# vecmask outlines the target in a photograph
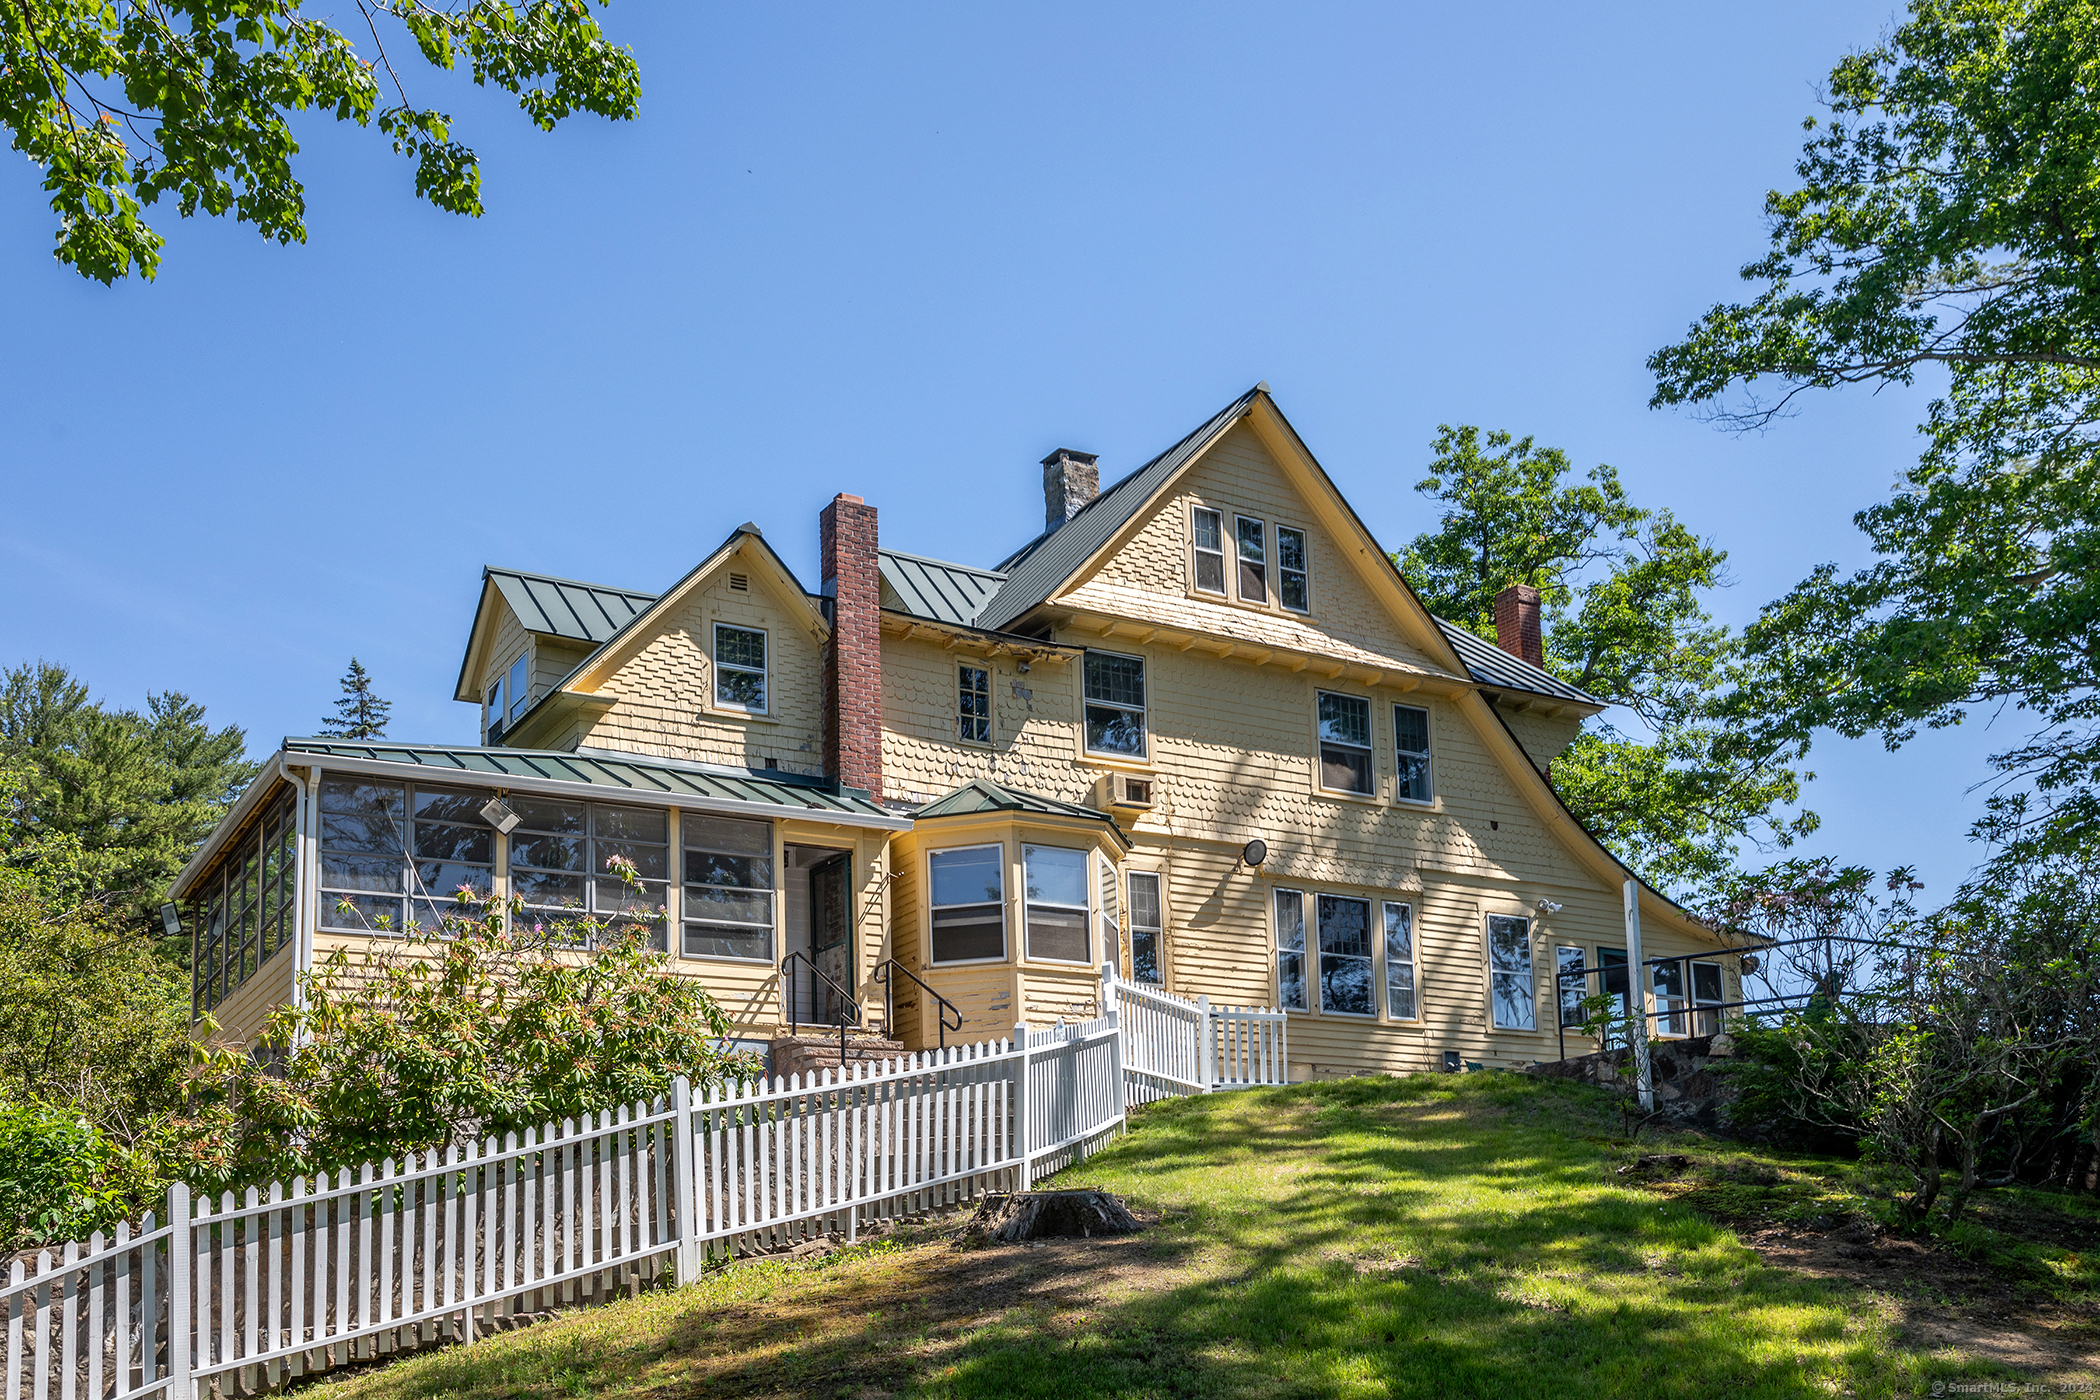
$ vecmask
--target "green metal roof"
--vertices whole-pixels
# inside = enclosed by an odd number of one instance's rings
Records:
[[[657,599],[655,594],[485,566],[484,575],[495,586],[528,631],[583,642],[602,644]]]
[[[286,738],[285,753],[423,769],[437,780],[449,775],[479,777],[492,787],[495,779],[574,784],[602,789],[605,797],[626,794],[759,804],[867,821],[871,817],[899,830],[908,825],[860,790],[840,787],[824,779],[783,773],[765,775],[636,757],[615,759],[597,755],[498,747],[430,746],[348,742],[324,738]]]
[[[918,820],[969,815],[1009,812],[1088,819],[1107,824],[1120,840],[1124,838],[1108,813],[1093,808],[1007,787],[987,779],[976,779],[920,808],[914,813]]]
[[[906,613],[946,623],[968,627],[1006,580],[1000,572],[883,549],[877,552],[881,579]]]

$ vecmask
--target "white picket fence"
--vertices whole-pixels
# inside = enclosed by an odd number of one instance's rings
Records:
[[[1018,1028],[1011,1039],[691,1093],[680,1079],[669,1098],[485,1142],[212,1198],[171,1187],[163,1214],[12,1263],[0,1299],[7,1326],[0,1400],[189,1400],[208,1391],[253,1392],[301,1375],[444,1340],[468,1341],[513,1315],[607,1297],[661,1278],[694,1279],[711,1257],[779,1248],[824,1233],[854,1239],[865,1221],[912,1214],[1031,1180],[1085,1158],[1125,1121],[1126,1105],[1225,1087],[1286,1082],[1282,1013],[1208,1007],[1119,982],[1105,968],[1102,1018],[1044,1029]]]

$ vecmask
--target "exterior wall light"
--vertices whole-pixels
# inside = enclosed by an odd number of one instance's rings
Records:
[[[1563,904],[1542,897],[1535,903],[1535,910],[1541,917],[1549,917],[1560,912],[1564,908]]]
[[[1246,844],[1242,852],[1242,862],[1250,868],[1258,868],[1266,859],[1268,851],[1265,841],[1257,837]]]
[[[500,797],[493,797],[479,809],[481,815],[501,834],[506,835],[520,823],[521,817]]]
[[[159,915],[166,935],[171,938],[179,937],[182,932],[180,909],[176,903],[163,903],[159,908]]]

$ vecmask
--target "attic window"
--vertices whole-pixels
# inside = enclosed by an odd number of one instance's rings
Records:
[[[747,574],[733,573],[729,575],[729,586],[732,591],[749,592],[749,582]]]

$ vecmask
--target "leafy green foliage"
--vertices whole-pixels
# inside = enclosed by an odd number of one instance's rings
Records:
[[[1749,303],[1714,305],[1679,342],[1652,356],[1656,404],[1717,403],[1739,385],[1752,395],[1719,414],[1734,423],[1767,421],[1805,391],[1849,384],[1910,384],[1923,366],[1948,376],[1923,428],[1927,447],[1890,498],[1856,516],[1879,561],[1850,575],[1826,565],[1769,608],[1746,635],[1747,654],[1763,663],[1759,685],[1740,698],[1751,745],[1804,744],[1816,730],[1879,735],[1893,749],[1925,727],[1957,724],[1973,706],[2011,704],[2036,716],[2038,732],[1997,761],[2034,790],[2002,792],[1978,834],[2022,846],[2019,861],[2089,846],[2100,832],[2100,472],[2100,267],[2093,236],[2100,214],[2100,88],[2092,79],[2100,9],[2092,0],[1919,0],[1901,28],[1832,70],[1826,120],[1811,120],[1795,189],[1767,195],[1771,248],[1741,274],[1761,289]],[[1780,385],[1778,396],[1756,396],[1765,380]]]
[[[71,857],[87,893],[109,896],[113,907],[156,929],[144,916],[165,897],[167,885],[258,769],[245,758],[245,737],[238,727],[210,728],[201,706],[174,692],[149,695],[146,711],[112,710],[90,699],[87,687],[60,665],[38,662],[0,673],[0,763],[18,772],[18,782],[0,796],[0,837],[11,854],[46,837],[65,836],[78,844]]]
[[[129,1163],[86,1118],[37,1102],[14,1102],[0,1095],[0,1253],[56,1241],[81,1239],[122,1219],[137,1183]]]
[[[255,1055],[225,1049],[207,1055],[190,1078],[192,1116],[168,1137],[172,1172],[203,1186],[268,1181],[546,1125],[663,1095],[679,1074],[704,1085],[750,1068],[722,1047],[730,1022],[697,980],[680,976],[648,944],[647,922],[616,929],[591,918],[554,926],[515,927],[519,905],[478,899],[464,889],[437,930],[418,929],[355,958],[342,949],[302,980],[302,999],[275,1012]]]
[[[374,692],[369,674],[356,658],[352,657],[347,671],[340,683],[342,694],[336,703],[336,715],[324,719],[321,733],[328,737],[360,740],[383,737],[392,705]]]
[[[356,24],[370,37],[372,58],[363,58],[335,18],[308,15],[298,0],[13,0],[0,7],[0,117],[18,150],[39,166],[58,222],[58,260],[106,284],[135,271],[153,278],[164,239],[141,218],[145,207],[171,195],[181,216],[230,214],[282,244],[306,239],[304,189],[293,173],[292,113],[311,111],[366,127],[376,122],[397,152],[414,159],[416,194],[448,212],[477,216],[482,210],[479,165],[472,150],[452,138],[450,116],[412,103],[385,36],[404,33],[428,64],[449,73],[465,62],[475,83],[513,93],[530,121],[545,131],[578,111],[625,120],[636,114],[640,81],[632,52],[607,42],[587,0],[353,0]]]
[[[1444,426],[1434,443],[1436,458],[1418,489],[1445,505],[1438,530],[1418,536],[1397,561],[1430,610],[1492,638],[1495,596],[1512,583],[1540,589],[1547,671],[1633,713],[1646,734],[1625,731],[1600,715],[1552,762],[1551,781],[1572,812],[1627,864],[1659,887],[1689,887],[1716,879],[1732,868],[1739,842],[1785,845],[1816,827],[1813,813],[1781,814],[1799,798],[1800,781],[1783,750],[1756,751],[1729,738],[1722,709],[1744,680],[1738,641],[1705,611],[1703,594],[1726,583],[1724,554],[1664,511],[1640,508],[1629,502],[1613,468],[1600,464],[1579,482],[1565,453],[1504,432]]]

